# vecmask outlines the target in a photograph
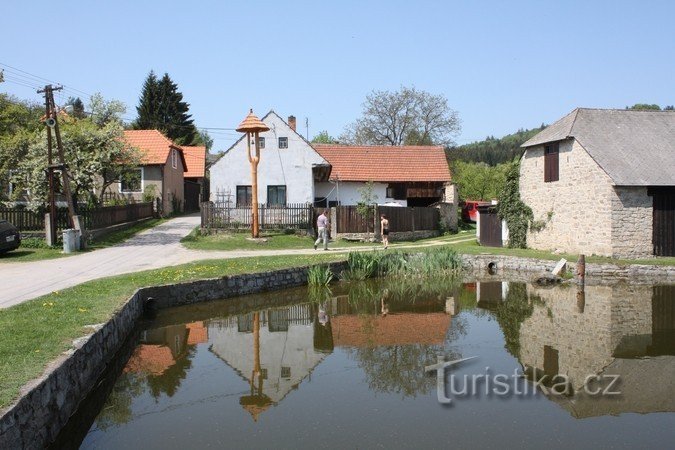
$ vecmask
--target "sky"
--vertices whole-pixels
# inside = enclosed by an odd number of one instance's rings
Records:
[[[638,103],[675,104],[675,1],[550,1],[351,1],[152,1],[136,0],[55,2],[3,0],[0,10],[0,67],[5,69],[6,82],[0,84],[0,90],[26,100],[42,101],[34,88],[50,79],[67,87],[55,97],[58,105],[72,96],[86,97],[96,92],[127,104],[126,119],[134,119],[142,84],[150,70],[169,74],[182,92],[197,126],[207,128],[215,141],[213,152],[227,149],[239,136],[234,130],[251,107],[260,118],[272,108],[282,117],[297,116],[298,131],[311,137],[323,130],[336,137],[361,114],[364,98],[374,90],[396,90],[405,85],[445,96],[460,118],[463,127],[455,142],[462,144],[554,122],[577,107],[621,108]]]

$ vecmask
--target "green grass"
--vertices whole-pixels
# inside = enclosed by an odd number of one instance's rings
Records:
[[[308,236],[301,236],[293,234],[287,234],[280,232],[269,232],[261,234],[261,238],[266,238],[267,242],[255,242],[247,239],[251,235],[247,233],[223,233],[207,235],[199,235],[197,228],[180,241],[186,248],[197,250],[227,251],[234,250],[260,250],[269,249],[273,250],[296,249],[309,249],[313,248],[314,239]],[[470,232],[413,241],[397,241],[390,244],[390,246],[396,246],[413,244],[423,244],[437,240],[450,241],[466,238],[474,234]],[[382,244],[378,242],[372,243],[357,242],[340,239],[329,243],[329,248],[381,248]]]
[[[64,254],[61,247],[30,248],[22,245],[19,249],[0,255],[0,264],[4,263],[19,262],[27,262],[59,258],[73,256],[79,253]],[[166,222],[167,219],[150,219],[145,221],[138,223],[127,229],[117,231],[109,234],[103,237],[99,240],[90,244],[86,251],[90,251],[112,246],[125,240],[140,232]]]
[[[38,298],[10,308],[0,310],[0,408],[7,406],[17,397],[20,387],[43,372],[48,363],[70,347],[73,340],[88,333],[86,325],[105,322],[140,287],[219,277],[238,274],[260,272],[345,259],[343,255],[321,253],[307,256],[302,255],[203,261],[167,268],[124,275],[92,281]]]

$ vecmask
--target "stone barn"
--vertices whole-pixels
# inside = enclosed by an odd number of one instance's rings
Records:
[[[520,192],[522,200],[533,209],[534,217],[540,226],[528,232],[527,243],[529,247],[538,249],[628,258],[675,255],[675,111],[613,110],[578,108],[545,129],[523,144],[525,150],[520,167]]]

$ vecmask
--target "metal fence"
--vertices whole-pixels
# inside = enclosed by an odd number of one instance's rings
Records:
[[[298,229],[310,229],[313,219],[313,208],[311,204],[298,203],[300,204],[288,204],[283,206],[267,205],[262,204],[258,206],[259,225],[261,230]],[[203,229],[244,230],[251,228],[253,211],[251,206],[233,206],[227,202],[207,202],[201,204],[201,224]]]
[[[153,216],[153,203],[138,203],[134,204],[89,209],[80,207],[78,212],[86,229],[97,229],[122,223],[129,222]],[[32,211],[24,208],[0,208],[0,218],[8,221],[15,225],[21,232],[45,232],[44,213]],[[62,230],[70,227],[67,209],[59,208],[56,215],[57,219],[57,229]]]

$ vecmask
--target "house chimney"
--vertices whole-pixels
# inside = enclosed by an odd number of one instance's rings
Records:
[[[292,115],[291,114],[288,118],[288,123],[292,130],[295,131],[296,131],[296,117]]]

